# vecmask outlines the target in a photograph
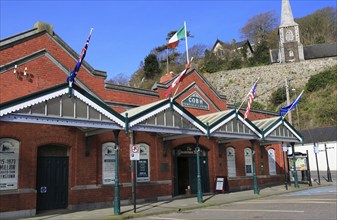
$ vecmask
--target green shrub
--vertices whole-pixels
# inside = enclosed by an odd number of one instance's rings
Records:
[[[306,86],[306,90],[310,92],[318,91],[319,89],[324,88],[329,85],[332,85],[337,84],[337,66],[334,66],[334,67],[330,69],[319,73],[310,77]]]

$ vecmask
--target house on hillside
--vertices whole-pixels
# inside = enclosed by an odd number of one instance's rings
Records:
[[[250,42],[248,39],[243,41],[237,42],[234,39],[232,43],[233,44],[226,43],[218,39],[217,39],[213,46],[211,50],[214,54],[220,58],[222,58],[225,56],[226,52],[231,51],[229,52],[244,50],[242,49],[246,49],[246,55],[248,58],[253,56],[254,51]]]

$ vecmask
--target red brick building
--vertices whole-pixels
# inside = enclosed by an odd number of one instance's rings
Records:
[[[65,80],[76,63],[78,54],[65,43],[47,24],[37,23],[33,29],[27,31],[0,41],[0,198],[0,215],[6,217],[35,215],[36,211],[59,208],[80,209],[111,206],[116,199],[123,205],[132,202],[132,166],[134,170],[137,201],[163,200],[187,193],[197,194],[197,159],[199,155],[202,193],[212,193],[216,191],[216,177],[224,177],[222,191],[226,192],[253,188],[254,177],[259,185],[282,184],[284,167],[281,143],[294,143],[303,141],[301,136],[288,122],[275,114],[252,110],[248,120],[243,120],[242,112],[228,106],[225,97],[219,94],[197,70],[189,70],[175,97],[166,99],[163,94],[173,80],[157,83],[152,91],[105,83],[106,73],[95,69],[84,61],[77,77],[77,82],[73,87],[71,97]],[[132,163],[131,158],[139,159]]]

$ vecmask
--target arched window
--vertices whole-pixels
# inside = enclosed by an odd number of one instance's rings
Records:
[[[139,144],[140,157],[138,161],[137,159],[136,166],[136,178],[137,182],[146,182],[150,181],[150,158],[149,145],[142,143]]]
[[[289,52],[289,57],[294,57],[294,53],[291,49]]]
[[[275,157],[275,153],[274,149],[268,149],[268,156],[269,170],[269,174],[272,175],[276,175],[276,168]]]
[[[235,177],[236,175],[236,168],[235,153],[235,149],[233,147],[229,147],[226,149],[227,161],[228,177]]]
[[[18,189],[18,185],[19,157],[19,148],[20,142],[14,139],[10,138],[0,138],[0,171],[1,175],[0,179],[1,185],[0,190],[7,190]]]
[[[115,157],[115,143],[113,142],[107,142],[102,145],[102,184],[114,184],[115,178],[115,162],[116,164]]]
[[[252,176],[253,174],[253,169],[252,164],[253,166],[252,159],[252,150],[248,147],[244,149],[245,166],[246,176]]]
[[[291,30],[287,30],[286,35],[286,41],[292,41],[294,38],[293,32]]]

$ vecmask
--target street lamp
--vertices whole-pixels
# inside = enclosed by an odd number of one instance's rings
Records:
[[[296,109],[297,121],[297,125],[299,129],[300,127],[299,116],[298,109],[298,105]],[[294,94],[294,100],[295,100],[297,96],[296,94],[296,90],[297,89],[293,88],[291,89]]]

